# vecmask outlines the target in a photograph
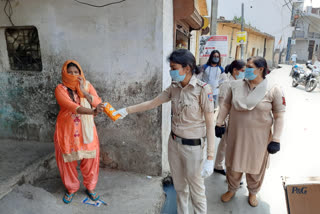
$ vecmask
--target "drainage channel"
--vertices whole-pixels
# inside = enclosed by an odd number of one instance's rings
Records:
[[[177,214],[177,209],[176,196],[176,192],[173,185],[172,180],[173,179],[169,178],[169,183],[167,178],[165,178],[163,182],[163,189],[166,195],[166,199],[161,211],[161,214]]]

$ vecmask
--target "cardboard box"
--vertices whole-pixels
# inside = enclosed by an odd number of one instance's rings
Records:
[[[293,178],[289,177],[283,177],[283,184],[286,198],[288,214],[320,214],[320,177]]]

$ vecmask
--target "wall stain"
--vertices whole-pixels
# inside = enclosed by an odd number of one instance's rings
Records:
[[[54,93],[55,88],[61,81],[61,67],[65,60],[55,56],[43,58],[44,68],[50,68],[39,72],[7,71],[0,70],[0,98],[3,102],[0,103],[0,138],[9,138],[23,140],[35,140],[45,142],[52,142],[55,129],[55,123],[59,110]],[[154,175],[160,175],[162,171],[161,164],[162,160],[161,131],[161,107],[146,112],[129,115],[125,120],[111,121],[106,115],[101,114],[95,118],[100,141],[102,166],[104,166]],[[141,80],[128,82],[126,78],[120,75],[116,80],[99,78],[98,74],[93,75],[89,72],[88,78],[95,88],[103,101],[108,101],[117,109],[131,105],[140,103],[155,98],[161,91],[162,77],[160,68],[151,68],[148,62],[144,72],[147,76]],[[85,64],[81,67],[87,68]]]

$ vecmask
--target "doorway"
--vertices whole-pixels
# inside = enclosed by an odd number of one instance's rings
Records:
[[[315,43],[315,41],[314,40],[310,40],[309,43],[308,53],[309,52],[308,60],[312,60],[313,56],[314,49]]]

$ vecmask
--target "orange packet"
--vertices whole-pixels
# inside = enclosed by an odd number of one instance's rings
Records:
[[[110,103],[106,102],[102,104],[104,104],[104,110],[105,114],[107,114],[109,118],[113,120],[114,121],[115,121],[122,115],[118,114],[114,116],[111,114],[116,111],[111,105]]]

